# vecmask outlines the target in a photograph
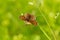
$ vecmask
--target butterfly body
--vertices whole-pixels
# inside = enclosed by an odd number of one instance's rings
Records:
[[[37,25],[36,19],[35,16],[28,13],[24,15],[22,15],[21,14],[20,19],[27,22],[28,23],[35,25]]]

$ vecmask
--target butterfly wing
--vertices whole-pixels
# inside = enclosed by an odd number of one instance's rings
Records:
[[[20,19],[25,21],[26,20],[24,16],[25,15],[19,17]]]
[[[36,26],[37,24],[36,20],[30,20],[30,23]]]

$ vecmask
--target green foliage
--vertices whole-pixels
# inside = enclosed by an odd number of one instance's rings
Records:
[[[60,40],[60,1],[58,0],[0,0],[0,40]],[[36,17],[36,21],[39,23],[37,24],[39,25],[35,26],[31,24],[32,25],[29,25],[25,23],[23,22],[25,21],[23,21],[18,17],[21,16],[22,12],[23,14],[27,13],[34,14]]]

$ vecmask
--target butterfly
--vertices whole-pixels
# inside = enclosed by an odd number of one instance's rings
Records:
[[[34,15],[27,13],[18,17],[20,18],[20,19],[24,21],[28,24],[32,24],[36,26],[37,24],[36,17]]]

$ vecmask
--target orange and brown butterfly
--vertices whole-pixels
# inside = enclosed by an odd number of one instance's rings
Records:
[[[36,17],[35,16],[28,13],[25,14],[18,17],[20,18],[20,19],[28,23],[28,24],[32,24],[36,26],[37,24]]]

